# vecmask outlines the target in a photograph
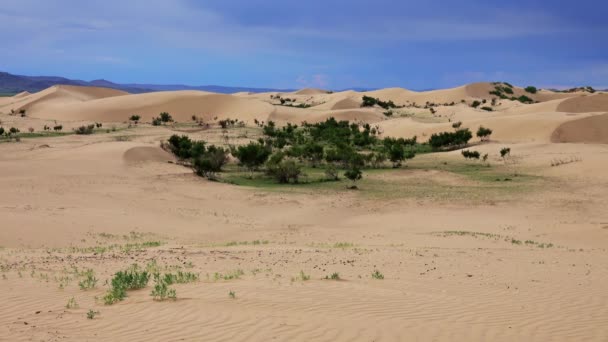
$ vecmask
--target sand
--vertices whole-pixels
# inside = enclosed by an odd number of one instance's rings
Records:
[[[404,108],[389,119],[381,108],[356,108],[360,92],[297,95],[299,100],[324,103],[305,109],[272,105],[268,94],[223,95],[191,91],[131,95],[104,90],[57,87],[22,97],[0,108],[2,126],[35,127],[54,120],[67,126],[96,120],[120,128],[115,132],[81,136],[26,138],[19,143],[0,143],[0,274],[0,340],[15,341],[177,341],[408,341],[607,341],[608,295],[605,284],[608,280],[608,214],[605,203],[608,199],[608,148],[605,128],[608,109],[599,95],[558,98],[527,106],[506,101],[490,113],[461,104],[437,108],[435,116],[425,109]],[[215,116],[285,122],[318,121],[331,116],[377,124],[386,135],[426,138],[433,132],[449,130],[456,120],[475,130],[480,124],[493,129],[492,141],[471,148],[490,155],[490,163],[529,175],[531,188],[498,192],[499,184],[484,188],[474,179],[443,168],[425,172],[422,166],[461,163],[460,151],[417,156],[409,166],[394,172],[365,175],[390,184],[384,194],[369,194],[365,191],[269,190],[211,182],[198,177],[159,147],[159,142],[173,134],[185,134],[214,143],[223,141],[221,129],[204,130],[190,123],[193,114],[212,122]],[[152,280],[146,289],[129,292],[126,300],[108,307],[95,298],[103,297],[112,274],[134,263],[144,266],[154,260],[160,265],[200,274],[198,282],[175,285],[177,301],[154,302],[150,295]],[[467,101],[483,95],[483,84],[419,93],[400,89],[372,92],[377,96],[395,96],[394,101],[445,101],[465,96]],[[137,112],[145,119],[167,110],[181,123],[158,127],[142,124],[129,128],[124,121]],[[80,290],[76,270],[92,269],[99,280],[96,289]],[[257,137],[254,127],[232,132],[231,143],[238,144]],[[161,246],[131,251],[121,250],[125,245],[160,240]],[[237,280],[216,279],[215,272],[224,274],[238,269],[244,272]],[[506,163],[497,153],[504,145],[512,148],[512,158]],[[27,117],[9,114],[12,107],[27,108]],[[458,187],[469,189],[462,196],[447,196]],[[78,308],[65,308],[71,297],[78,303]],[[100,311],[94,319],[86,319],[88,310]],[[322,279],[336,271],[340,281]],[[101,252],[86,248],[95,246],[115,249]],[[371,277],[376,270],[384,275],[383,281]],[[557,160],[570,162],[557,166],[550,166]],[[574,99],[585,103],[570,108]],[[344,109],[326,108],[343,103]],[[301,271],[311,280],[298,279]]]

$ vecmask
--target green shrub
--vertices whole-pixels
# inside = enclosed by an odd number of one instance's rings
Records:
[[[481,102],[477,100],[476,100],[472,102],[471,107],[476,108],[480,106],[481,104]]]
[[[216,173],[221,171],[223,167],[228,161],[228,150],[223,148],[212,145],[207,148],[205,152],[198,156],[194,158],[193,163],[193,167],[196,173],[200,176],[205,177],[211,180],[216,180]]]
[[[142,118],[138,115],[132,115],[129,119],[129,120],[134,122],[137,123],[138,123],[138,121]]]
[[[482,110],[490,112],[493,111],[493,108],[488,106],[484,106],[480,108],[482,109]]]
[[[110,288],[103,298],[105,304],[110,305],[123,300],[126,296],[128,290],[134,290],[143,288],[147,285],[150,276],[148,272],[140,269],[137,265],[134,265],[126,270],[117,272],[112,279]]]
[[[272,176],[280,183],[284,184],[292,182],[294,183],[298,183],[299,178],[302,173],[301,166],[292,158],[287,158],[283,152],[277,152],[271,156],[266,165],[268,174]]]
[[[245,167],[252,172],[257,169],[267,161],[271,153],[271,149],[263,144],[254,142],[250,142],[248,145],[240,146],[233,151],[233,155],[238,159],[241,165]]]
[[[172,116],[168,113],[167,112],[163,112],[159,114],[159,116],[160,120],[164,123],[172,122],[173,120]]]
[[[480,126],[476,134],[482,141],[487,141],[493,132],[491,129]]]
[[[477,151],[472,151],[464,150],[461,152],[463,156],[467,159],[479,159],[480,157],[480,153]]]
[[[169,287],[171,285],[167,281],[167,277],[162,277],[157,272],[154,276],[155,285],[150,295],[157,301],[163,301],[169,299],[176,300],[176,290]]]
[[[429,140],[429,145],[434,149],[443,149],[466,145],[471,138],[472,138],[472,134],[469,129],[460,129],[454,132],[444,132],[436,134],[432,134]]]
[[[521,95],[520,97],[516,98],[516,100],[522,103],[529,104],[534,102],[534,100],[525,95]]]
[[[525,91],[532,94],[536,94],[537,92],[537,88],[533,86],[529,86],[525,88]]]
[[[75,129],[75,133],[81,135],[89,135],[93,133],[95,128],[95,124],[91,124],[86,126],[81,126]]]

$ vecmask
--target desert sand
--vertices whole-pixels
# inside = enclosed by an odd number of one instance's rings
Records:
[[[7,341],[599,341],[608,341],[608,172],[608,94],[537,92],[533,105],[499,99],[491,112],[470,107],[472,100],[491,102],[492,83],[481,83],[421,93],[398,88],[362,93],[306,89],[292,93],[239,94],[225,95],[193,91],[161,92],[134,95],[110,89],[56,86],[34,94],[24,93],[0,100],[0,126],[41,132],[44,125],[63,125],[65,133],[80,125],[101,122],[108,133],[33,137],[0,144],[0,302],[0,340]],[[367,173],[359,191],[297,187],[267,189],[212,182],[196,176],[160,147],[160,142],[177,133],[218,144],[228,135],[232,144],[244,143],[260,135],[254,121],[283,123],[320,122],[330,117],[378,126],[383,136],[416,137],[421,141],[459,121],[473,130],[482,125],[494,129],[490,142],[473,141],[474,149],[489,154],[489,163],[501,170],[523,175],[519,180],[487,183],[450,167],[466,163],[458,151],[419,155],[399,171]],[[199,281],[174,285],[178,299],[158,302],[150,296],[151,286],[130,292],[125,300],[110,306],[101,302],[113,274],[134,264],[199,274]],[[381,107],[360,108],[363,94],[402,105],[389,118]],[[224,133],[213,124],[223,118],[241,119],[247,126]],[[93,289],[81,290],[78,283],[89,268],[99,280]],[[149,125],[153,117],[166,110],[178,123],[160,126]],[[507,145],[513,152],[509,164],[497,152]],[[191,120],[193,115],[213,127],[205,130]],[[276,96],[295,100],[292,107],[281,105]],[[127,121],[134,113],[143,117],[137,126]],[[380,191],[369,192],[370,184],[384,184]],[[437,103],[434,114],[425,106],[427,102]],[[338,272],[340,280],[323,279]],[[515,88],[515,96],[526,94],[522,88]],[[87,318],[88,311],[98,312],[92,320]]]

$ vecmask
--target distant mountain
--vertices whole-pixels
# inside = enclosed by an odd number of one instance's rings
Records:
[[[232,87],[212,85],[200,86],[176,85],[131,84],[120,84],[109,81],[103,79],[90,81],[76,80],[53,76],[31,76],[15,75],[5,72],[0,72],[0,93],[17,93],[25,91],[32,92],[37,92],[55,85],[91,86],[111,88],[126,91],[130,93],[142,93],[160,91],[191,90],[196,90],[227,94],[239,92],[251,92],[255,93],[266,92],[288,92],[295,91],[291,89],[255,88],[243,87]]]

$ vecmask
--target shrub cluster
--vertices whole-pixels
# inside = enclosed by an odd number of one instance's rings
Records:
[[[172,135],[168,141],[170,151],[182,160],[189,160],[195,172],[199,175],[213,180],[216,179],[216,173],[221,171],[222,167],[227,163],[229,150],[213,145],[207,147],[204,141],[193,141],[187,136]]]
[[[377,98],[375,98],[368,96],[363,96],[362,100],[363,100],[361,107],[372,107],[376,105],[380,106],[382,108],[387,110],[391,108],[398,108],[398,106],[391,100],[385,102]]]
[[[472,132],[467,128],[463,129],[459,129],[454,132],[444,132],[440,133],[432,134],[429,140],[429,143],[433,149],[438,150],[442,150],[455,148],[465,146],[472,137]]]

